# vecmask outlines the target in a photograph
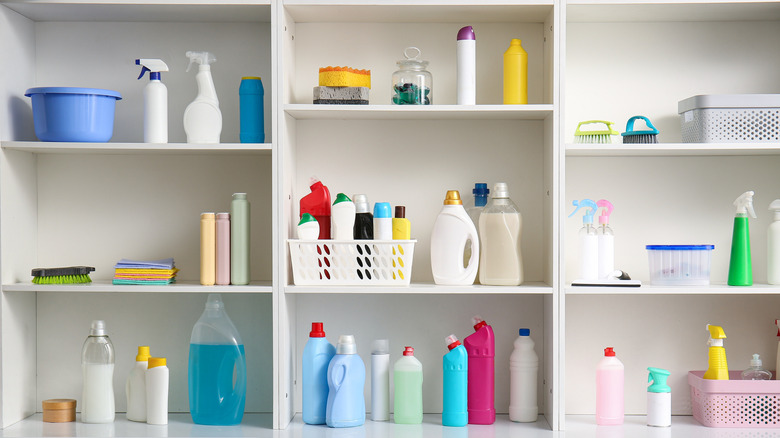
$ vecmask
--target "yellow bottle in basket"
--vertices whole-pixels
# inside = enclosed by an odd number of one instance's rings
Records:
[[[728,368],[725,349],[723,346],[723,340],[726,336],[722,327],[708,324],[705,328],[711,333],[708,341],[709,349],[709,361],[708,368],[703,377],[704,379],[719,380],[729,380]]]

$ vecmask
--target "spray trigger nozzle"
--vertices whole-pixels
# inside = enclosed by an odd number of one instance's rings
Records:
[[[707,342],[709,346],[718,346],[723,347],[723,339],[727,339],[725,333],[722,327],[708,324],[707,323],[706,328],[709,332],[709,338]]]
[[[599,217],[599,224],[609,224],[609,218],[614,208],[612,203],[606,199],[602,199],[596,202],[598,207],[602,207],[604,209]]]
[[[188,73],[193,63],[197,63],[202,66],[207,66],[216,61],[216,57],[212,54],[208,52],[202,51],[188,51],[184,54],[190,59],[190,61],[186,70]]]
[[[568,216],[572,217],[579,209],[584,207],[589,209],[583,216],[583,224],[592,224],[594,221],[594,216],[598,208],[597,203],[589,199],[584,199],[580,201],[576,200],[572,201],[572,205],[577,208]]]
[[[146,72],[150,72],[150,78],[153,80],[160,79],[159,72],[165,72],[169,71],[167,64],[163,61],[159,59],[136,59],[134,64],[142,66],[141,72],[138,79],[142,78]]]
[[[747,215],[749,213],[750,217],[757,218],[753,206],[753,201],[754,191],[747,191],[738,197],[734,202],[734,206],[737,207],[736,214],[743,214]]]

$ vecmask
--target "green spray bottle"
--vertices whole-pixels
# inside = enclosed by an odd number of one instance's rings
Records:
[[[753,206],[753,191],[747,191],[738,197],[734,202],[736,209],[736,213],[734,221],[728,280],[728,285],[733,286],[750,286],[753,284],[752,273],[752,265],[748,219],[748,213],[753,218],[757,218]]]

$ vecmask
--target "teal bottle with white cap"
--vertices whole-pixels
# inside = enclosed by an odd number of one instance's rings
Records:
[[[647,425],[657,427],[671,427],[671,389],[667,384],[667,380],[670,374],[670,371],[660,368],[648,367],[648,382],[652,382],[647,391]]]

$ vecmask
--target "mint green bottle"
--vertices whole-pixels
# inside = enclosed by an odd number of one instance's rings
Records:
[[[734,205],[737,207],[734,222],[731,251],[729,267],[728,285],[733,286],[750,286],[753,284],[752,273],[752,265],[749,230],[748,219],[748,213],[752,218],[756,218],[752,203],[754,192],[750,191],[744,193],[734,201]]]
[[[394,422],[398,424],[421,424],[423,417],[422,386],[423,380],[423,368],[421,362],[414,357],[414,347],[406,346],[402,357],[395,362],[394,367],[394,388],[395,392],[394,401]]]
[[[231,247],[230,251],[231,257],[231,284],[236,285],[249,285],[250,277],[250,208],[246,193],[234,193],[231,203],[230,223],[231,235]]]

